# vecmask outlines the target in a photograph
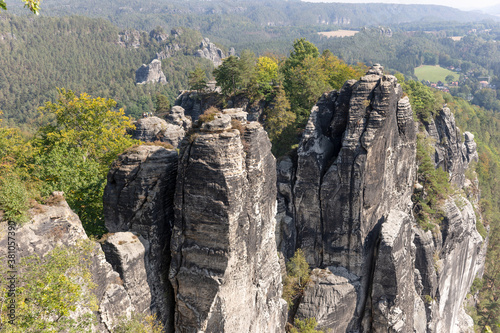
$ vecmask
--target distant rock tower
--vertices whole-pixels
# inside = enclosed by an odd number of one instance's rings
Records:
[[[148,65],[143,64],[140,68],[136,70],[136,84],[157,83],[166,84],[167,82],[166,78],[164,74],[161,69],[161,60],[155,59]]]

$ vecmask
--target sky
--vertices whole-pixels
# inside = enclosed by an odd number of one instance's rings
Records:
[[[301,1],[314,2],[332,2],[355,3],[375,3],[373,2],[382,3],[380,2],[387,3],[412,4],[431,4],[448,6],[464,10],[468,10],[479,9],[496,5],[500,5],[500,0],[479,0],[481,1],[473,0],[411,0],[339,0],[303,0]]]

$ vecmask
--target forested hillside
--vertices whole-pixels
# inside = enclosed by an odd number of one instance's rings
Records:
[[[199,46],[202,39],[201,33],[186,29],[174,42],[181,46],[177,56],[164,61],[164,72],[169,82],[167,85],[135,85],[135,70],[145,63],[149,63],[160,49],[173,41],[175,37],[170,37],[163,41],[158,41],[145,32],[121,31],[105,19],[95,19],[80,17],[53,18],[49,17],[17,17],[1,13],[0,18],[0,96],[0,108],[4,113],[5,124],[33,124],[38,113],[36,109],[47,101],[55,101],[57,93],[56,87],[62,87],[80,93],[84,92],[97,96],[113,98],[118,102],[118,107],[124,107],[126,113],[135,116],[154,110],[156,94],[160,93],[166,95],[172,100],[177,96],[179,89],[187,89],[187,73],[198,65],[209,70],[213,67],[209,60],[183,55],[185,50],[191,51]],[[138,47],[123,42],[119,44],[119,35],[124,40],[136,35]]]
[[[295,38],[313,32],[337,27],[350,28],[360,28],[364,26],[392,25],[400,23],[419,22],[459,21],[464,22],[477,21],[485,19],[495,19],[495,17],[478,13],[460,11],[449,7],[430,5],[425,5],[317,3],[277,0],[265,1],[261,0],[255,1],[240,0],[236,1],[209,1],[195,0],[183,1],[179,0],[169,1],[117,1],[109,2],[101,0],[94,1],[70,0],[61,1],[55,0],[45,0],[40,15],[59,16],[75,14],[109,19],[113,24],[123,28],[134,28],[144,30],[150,30],[157,26],[163,26],[169,29],[173,27],[184,26],[200,31],[203,35],[220,43],[233,46],[238,49],[252,48],[259,51],[272,50],[284,51]],[[23,13],[21,6],[14,1],[10,5],[12,10],[17,8],[16,13]]]

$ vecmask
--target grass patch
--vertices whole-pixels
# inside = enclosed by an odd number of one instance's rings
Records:
[[[440,81],[445,82],[445,78],[449,75],[451,75],[454,77],[454,81],[457,81],[459,78],[459,74],[439,66],[424,65],[414,68],[414,72],[420,82],[422,80],[427,80],[431,82],[436,82]]]

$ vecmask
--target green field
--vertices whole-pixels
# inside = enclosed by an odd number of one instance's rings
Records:
[[[415,68],[414,72],[420,82],[422,80],[427,80],[431,82],[436,82],[440,81],[445,82],[445,78],[449,75],[453,75],[456,82],[459,78],[459,74],[439,66],[423,65]]]

